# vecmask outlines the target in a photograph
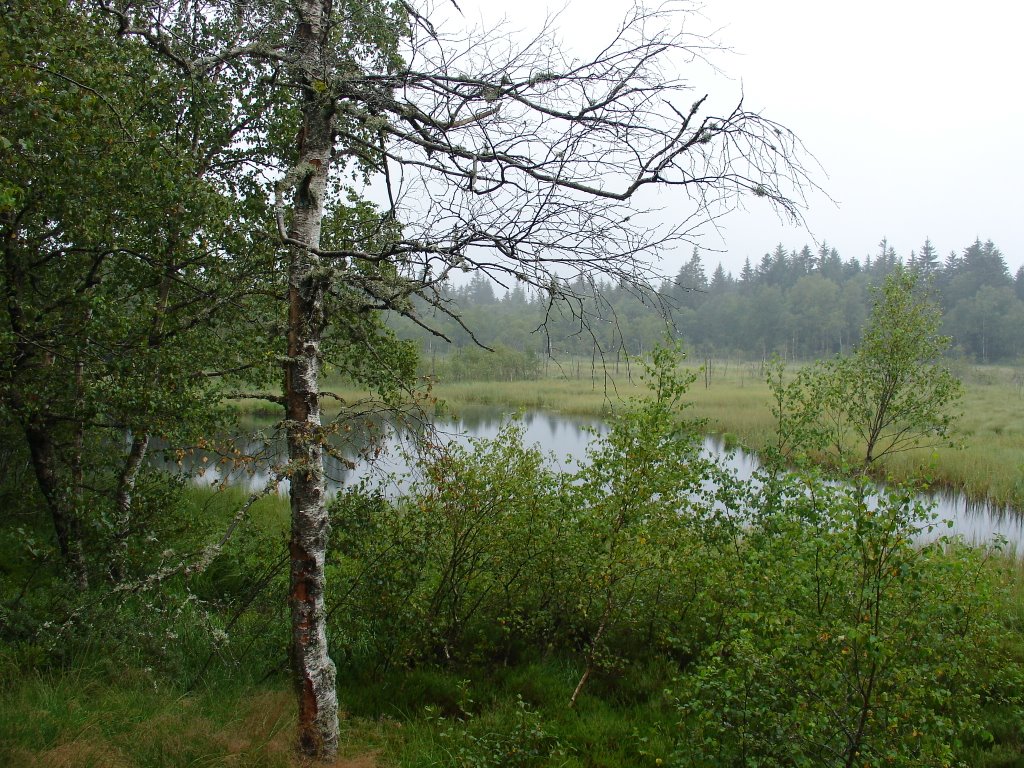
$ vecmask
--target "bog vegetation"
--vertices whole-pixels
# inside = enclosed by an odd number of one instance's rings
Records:
[[[806,177],[796,136],[741,103],[717,115],[674,69],[696,53],[672,8],[635,8],[593,60],[565,59],[549,28],[524,44],[497,31],[449,34],[411,3],[376,0],[249,2],[230,0],[11,0],[0,17],[0,501],[0,763],[18,765],[294,765],[303,760],[362,765],[844,765],[1011,765],[1021,763],[1020,573],[1012,556],[948,539],[917,495],[929,476],[908,471],[877,491],[870,483],[902,451],[936,450],[954,440],[960,385],[948,368],[949,345],[927,283],[928,257],[878,274],[862,334],[846,318],[839,332],[760,339],[772,425],[758,476],[744,481],[698,451],[707,424],[686,408],[694,378],[674,347],[599,335],[637,306],[616,303],[621,294],[691,310],[670,285],[658,290],[650,258],[688,239],[692,223],[653,222],[631,199],[644,186],[683,190],[710,212],[746,199],[798,218]],[[603,346],[647,355],[615,361],[643,371],[644,389],[611,408],[609,428],[578,466],[558,468],[509,423],[498,438],[461,449],[419,433],[414,477],[327,493],[324,466],[334,438],[382,415],[418,419],[432,396],[417,386],[417,364],[448,378],[521,379],[556,358],[559,324],[569,321],[585,355]],[[454,305],[450,276],[463,270],[520,287],[549,333],[541,351],[509,343],[493,357],[467,347],[447,357],[421,356],[407,322],[438,337],[472,332],[473,308]],[[984,361],[1015,353],[1019,341],[988,321],[991,305],[1017,311],[997,248],[981,244],[935,276],[962,292],[949,315],[982,332],[957,346]],[[219,440],[238,401],[271,408],[288,447],[250,496],[224,485],[202,490],[150,461],[156,453],[172,465],[197,449],[213,464],[260,472],[266,440]],[[828,306],[837,289],[822,275],[802,275],[789,291]],[[766,358],[834,350],[844,355],[788,372]],[[323,392],[322,368],[363,395]],[[374,181],[387,202],[365,199]],[[974,285],[980,269],[998,283]]]
[[[901,440],[929,444],[942,437],[958,386],[936,358],[926,403],[915,377],[944,340],[934,332],[935,316],[905,274],[879,293],[865,343],[852,357],[772,380],[777,441],[755,479],[743,482],[699,451],[707,424],[689,414],[688,389],[695,382],[672,349],[659,348],[640,366],[643,393],[614,407],[609,426],[577,468],[557,469],[510,421],[495,440],[425,446],[409,491],[395,498],[386,482],[352,488],[333,499],[326,616],[346,712],[341,750],[358,764],[484,766],[755,765],[1019,765],[1024,753],[1019,727],[1024,694],[1020,566],[1009,555],[943,538],[941,525],[917,496],[922,480],[891,483],[879,494],[864,472]],[[176,765],[203,764],[291,765],[292,717],[280,691],[287,658],[286,510],[276,496],[262,499],[206,568],[83,596],[62,580],[31,500],[8,493],[14,526],[5,527],[4,758],[16,764]],[[177,554],[216,542],[242,500],[236,491],[195,490],[168,476],[152,476],[147,495],[159,512],[146,521],[154,546],[133,554],[141,573],[158,574]],[[844,395],[853,361],[865,396],[859,402]],[[919,307],[917,329],[891,323],[908,315],[908,303]],[[841,483],[816,459],[832,450]],[[836,409],[845,415],[843,440],[835,443]],[[893,389],[872,389],[870,382],[895,382]],[[861,426],[899,424],[876,433]]]

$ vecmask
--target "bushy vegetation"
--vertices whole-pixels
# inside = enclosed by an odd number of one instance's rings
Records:
[[[463,347],[438,359],[424,360],[423,366],[431,376],[440,380],[457,382],[466,381],[516,381],[536,379],[540,373],[541,368],[539,355],[534,350],[520,351],[499,344],[489,350],[474,346]]]
[[[675,353],[658,349],[644,369],[645,394],[619,406],[580,467],[556,470],[511,421],[495,440],[426,450],[410,491],[395,498],[386,484],[355,487],[334,499],[327,613],[347,721],[343,754],[358,754],[365,765],[522,766],[865,766],[1020,765],[1024,758],[1019,722],[1024,714],[1019,565],[1005,556],[945,540],[913,484],[874,489],[863,478],[844,484],[803,463],[798,446],[747,482],[735,478],[698,450],[704,424],[686,416],[687,375],[680,375]],[[287,765],[286,737],[292,722],[280,694],[287,657],[285,511],[280,502],[265,498],[205,570],[75,596],[44,575],[53,556],[29,551],[14,536],[5,539],[4,628],[0,758],[14,764],[131,765]],[[229,491],[199,492],[169,488],[159,552],[145,552],[150,572],[174,556],[167,548],[195,548],[217,539],[243,498]]]

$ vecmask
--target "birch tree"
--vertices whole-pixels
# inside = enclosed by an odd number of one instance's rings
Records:
[[[325,503],[320,373],[331,325],[376,309],[394,310],[428,326],[409,298],[419,295],[434,310],[455,314],[440,289],[455,271],[477,271],[501,282],[528,284],[577,309],[582,327],[591,322],[567,286],[585,284],[600,275],[641,292],[649,286],[658,253],[690,238],[696,225],[749,196],[797,217],[800,189],[806,180],[793,133],[740,105],[716,116],[675,72],[678,64],[704,56],[704,42],[682,35],[676,12],[635,8],[612,39],[587,62],[568,58],[549,25],[523,43],[498,30],[444,32],[427,10],[401,0],[290,0],[278,2],[96,0],[122,36],[144,40],[156,55],[174,64],[186,83],[242,67],[262,67],[285,105],[274,120],[255,124],[235,149],[272,159],[275,232],[284,250],[288,312],[283,374],[291,495],[291,653],[299,710],[299,742],[304,754],[327,760],[338,750],[337,699],[324,622],[324,565],[329,523]],[[382,200],[376,225],[353,228],[342,242],[324,242],[324,216],[350,192],[370,189]],[[676,191],[676,221],[659,226],[634,201],[647,186]],[[358,311],[332,317],[329,306],[342,296]],[[382,353],[370,339],[364,349],[368,359]]]
[[[956,405],[962,394],[962,386],[943,358],[951,339],[940,334],[941,310],[929,295],[929,281],[914,270],[898,267],[873,292],[873,306],[858,343],[848,355],[816,362],[800,369],[791,383],[783,383],[781,366],[775,366],[769,375],[779,432],[778,456],[790,462],[808,454],[861,477],[877,470],[886,457],[924,447],[933,447],[952,442],[952,431],[957,418]]]

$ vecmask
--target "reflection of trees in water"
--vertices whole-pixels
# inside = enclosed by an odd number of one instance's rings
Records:
[[[384,481],[393,476],[387,491],[398,495],[408,487],[408,477],[416,463],[416,457],[425,445],[494,437],[512,414],[500,408],[476,407],[459,410],[458,419],[429,424],[410,415],[377,413],[341,418],[325,425],[329,448],[325,453],[325,468],[330,495],[365,479]],[[238,431],[183,450],[169,450],[166,445],[154,453],[152,464],[160,469],[181,474],[197,484],[210,485],[232,484],[252,492],[266,487],[275,475],[283,476],[287,457],[285,435],[277,421],[250,419],[240,422]],[[940,525],[935,535],[953,532],[972,542],[990,541],[998,533],[1014,544],[1024,543],[1024,516],[1012,508],[969,501],[963,494],[944,492],[927,496],[941,520],[954,520],[951,531]],[[582,459],[592,435],[590,429],[604,432],[602,423],[545,412],[525,412],[520,419],[526,427],[525,443],[536,443],[545,453]],[[703,447],[742,479],[749,479],[759,466],[756,455],[741,451],[727,452],[720,437],[708,436]],[[286,477],[277,484],[277,493],[285,495],[289,489]]]
[[[232,485],[253,491],[267,487],[277,477],[277,493],[288,494],[286,434],[281,422],[253,417],[240,419],[235,430],[214,436],[192,446],[173,448],[161,443],[152,455],[151,464],[159,469],[183,476],[196,485],[220,486]],[[408,465],[400,456],[412,453],[432,427],[421,418],[396,412],[387,414],[375,413],[337,416],[324,424],[326,447],[324,458],[329,493],[336,493],[340,488],[376,471],[403,471]]]
[[[970,500],[966,495],[956,492],[943,492],[934,496],[941,517],[954,520],[954,531],[963,535],[966,540],[976,542],[991,541],[995,534],[999,534],[1007,538],[1010,544],[1018,548],[1024,543],[1024,515],[1008,505],[1002,506]],[[1024,555],[1024,551],[1017,554]]]
[[[174,447],[154,438],[148,461],[151,466],[185,478],[194,484],[213,486],[236,485],[249,490],[266,487],[275,473],[279,460],[280,449],[276,444],[272,428],[221,433],[207,438],[191,446]]]
[[[445,425],[448,429],[462,427],[475,435],[485,433],[496,432],[502,423],[510,419],[515,414],[498,409],[473,407],[474,408],[462,409],[458,412],[458,420]]]

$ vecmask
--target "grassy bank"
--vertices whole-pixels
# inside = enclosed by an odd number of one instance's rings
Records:
[[[674,368],[664,365],[657,392],[613,422],[596,459],[575,473],[553,469],[518,439],[515,428],[471,451],[452,450],[432,464],[415,496],[396,500],[355,492],[334,499],[325,607],[343,711],[342,754],[334,768],[396,768],[400,766],[602,768],[663,765],[684,768],[750,765],[1024,766],[1024,642],[1024,567],[1017,560],[955,543],[914,544],[925,519],[898,489],[872,503],[853,485],[828,483],[813,472],[788,474],[752,487],[737,480],[708,495],[701,492],[714,468],[701,464],[699,432],[680,436]],[[85,595],[69,589],[53,558],[41,558],[23,542],[45,536],[46,522],[26,507],[2,541],[4,645],[0,645],[0,764],[34,766],[293,766],[294,704],[287,677],[288,618],[287,509],[279,497],[260,501],[206,570],[146,581],[158,567],[219,541],[245,496],[234,488],[218,492],[168,485],[148,546],[133,552],[138,588],[114,590],[100,578]],[[743,518],[720,514],[722,501]]]
[[[373,679],[342,676],[338,692],[344,710],[341,755],[333,768],[556,765],[564,767],[656,765],[670,753],[674,711],[661,689],[672,680],[665,665],[638,667],[595,689],[596,693],[573,710],[564,706],[581,671],[569,662],[550,660],[517,667],[406,670]],[[115,669],[97,660],[67,670],[38,673],[27,678],[9,669],[3,675],[0,708],[0,764],[25,768],[128,768],[133,766],[295,768],[305,765],[294,756],[295,701],[285,680],[246,685],[224,676],[192,692],[145,669]]]
[[[1016,379],[1021,371],[1005,366],[964,366],[956,370],[966,387],[955,439],[964,447],[934,446],[890,457],[885,470],[899,481],[927,471],[937,485],[966,495],[974,500],[986,500],[1024,510],[1024,392]],[[623,366],[594,369],[585,361],[577,371],[575,363],[567,363],[556,373],[533,381],[437,383],[433,392],[457,410],[460,405],[475,404],[506,406],[510,409],[545,409],[572,415],[605,416],[617,400],[643,391],[635,371],[630,377]],[[774,440],[776,426],[770,408],[770,394],[758,365],[733,361],[712,361],[711,374],[707,379],[699,364],[691,363],[688,370],[698,377],[687,394],[694,416],[707,419],[710,431],[734,436],[740,445],[757,452]]]
[[[380,668],[345,664],[346,654],[336,647],[342,719],[340,756],[328,768],[516,768],[632,768],[639,766],[730,765],[734,762],[690,762],[689,745],[700,736],[695,722],[680,723],[681,705],[695,672],[684,658],[655,655],[634,663],[610,658],[574,709],[567,704],[585,666],[579,657],[540,649],[526,658],[497,663],[485,648],[461,662]],[[221,657],[196,681],[195,662],[207,654],[198,644],[191,649],[191,660],[170,668],[153,668],[141,657],[126,661],[120,649],[88,648],[54,666],[25,657],[25,649],[0,649],[0,765],[32,768],[311,768],[294,755],[295,699],[284,671],[264,675],[270,659],[260,654]],[[983,683],[985,722],[972,744],[959,746],[960,765],[975,768],[1024,767],[1024,737],[1015,708],[1002,698],[1020,682],[1009,678],[1004,684]],[[1003,653],[1024,663],[1020,631],[1024,624],[1024,570],[1019,562],[996,558],[987,565],[990,579],[1003,586],[1003,600],[990,607],[1004,628]],[[200,492],[191,502],[197,514],[206,514],[225,501]],[[273,529],[269,507],[263,519]]]

